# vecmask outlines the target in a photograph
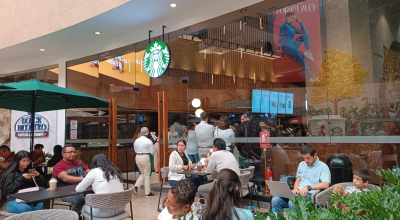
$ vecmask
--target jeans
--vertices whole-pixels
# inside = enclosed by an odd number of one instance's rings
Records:
[[[96,208],[92,208],[92,211],[93,217],[97,217],[104,218],[110,217],[118,215],[123,212],[124,212],[125,207],[121,207],[116,209],[111,210],[101,209]],[[90,216],[90,207],[86,205],[84,205],[82,209],[82,212],[85,212],[89,214]]]
[[[84,195],[77,195],[73,196],[63,197],[62,200],[64,202],[68,202],[72,203],[73,206],[72,206],[71,210],[76,212],[79,213],[81,212],[82,208],[83,207],[85,203],[85,199]]]
[[[190,178],[186,178],[188,179],[192,182],[193,182],[196,188],[196,192],[200,184],[199,181],[199,176],[191,176]],[[172,186],[173,185],[178,181],[174,180],[169,180],[169,184]]]
[[[272,208],[274,208],[278,211],[280,211],[283,215],[283,209],[285,208],[289,208],[293,210],[294,211],[296,211],[296,208],[294,204],[286,198],[283,198],[275,196],[272,200],[271,202]],[[308,193],[304,199],[306,199],[312,195]]]
[[[198,163],[200,160],[199,154],[197,153],[193,155],[188,155],[189,159],[191,160],[193,164]]]
[[[7,203],[7,211],[11,213],[23,213],[31,211],[35,211],[42,210],[43,208],[43,202],[33,204],[23,203],[18,203],[14,200]]]

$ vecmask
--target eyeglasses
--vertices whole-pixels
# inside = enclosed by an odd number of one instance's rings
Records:
[[[65,154],[75,154],[77,152],[73,151],[68,151],[70,152],[65,152]]]

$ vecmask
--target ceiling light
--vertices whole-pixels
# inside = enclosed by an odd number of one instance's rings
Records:
[[[99,35],[102,33],[98,31],[95,31],[94,34]]]
[[[177,3],[172,3],[169,5],[173,8],[177,7]]]
[[[42,50],[42,52],[46,50],[44,49],[40,49],[41,52]]]
[[[200,107],[201,103],[200,99],[196,98],[195,97],[192,101],[192,106],[196,108]]]
[[[203,111],[202,109],[197,109],[195,112],[196,117],[200,118],[200,116]]]

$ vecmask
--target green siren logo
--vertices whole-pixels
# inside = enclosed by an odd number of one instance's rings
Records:
[[[162,76],[168,69],[170,64],[170,50],[168,46],[163,41],[157,40],[153,42],[147,47],[147,48],[144,54],[143,63],[144,69],[147,75],[154,78]]]

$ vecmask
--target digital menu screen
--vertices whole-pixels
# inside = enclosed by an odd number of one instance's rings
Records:
[[[278,112],[278,92],[275,92],[271,91],[270,94],[270,113],[273,114],[277,114]]]
[[[270,113],[270,91],[262,91],[261,98],[261,113],[266,113],[264,114]]]
[[[285,108],[286,102],[286,93],[280,92],[279,91],[278,106],[278,114],[285,114],[286,112]]]
[[[286,114],[293,114],[293,93],[287,93],[286,96]]]
[[[261,90],[256,90],[254,89],[252,93],[252,112],[256,113],[260,113],[261,111],[261,92],[262,94]]]

